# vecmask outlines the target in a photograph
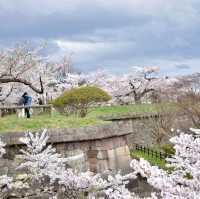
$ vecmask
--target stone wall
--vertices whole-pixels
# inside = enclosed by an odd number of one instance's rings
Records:
[[[100,118],[107,121],[111,121],[114,123],[122,124],[127,125],[128,123],[131,127],[131,134],[127,135],[127,141],[130,148],[134,147],[135,144],[137,144],[145,146],[151,146],[155,144],[155,140],[152,135],[152,131],[151,126],[153,124],[152,121],[154,121],[159,116],[156,114],[127,114],[123,115],[120,115],[116,116],[116,115],[104,117]],[[181,130],[179,131],[187,132],[190,126],[191,128],[192,124],[192,123],[189,118],[188,119],[186,115],[176,115],[172,128],[177,129]],[[169,137],[175,136],[177,133],[176,131],[173,133],[170,132],[169,136],[164,137],[162,141],[162,143],[168,143],[169,141]]]
[[[104,154],[105,151],[116,150],[121,147],[125,147],[128,145],[130,149],[135,148],[135,144],[138,144],[150,147],[155,144],[155,140],[152,136],[151,130],[147,124],[149,123],[152,118],[156,118],[158,115],[133,115],[129,114],[129,115],[107,117],[102,119],[112,121],[110,124],[89,127],[77,128],[53,129],[49,129],[48,132],[49,138],[48,143],[51,143],[56,149],[58,153],[60,153],[66,157],[73,156],[80,156],[80,154],[83,154],[82,159],[72,161],[71,167],[75,166],[77,168],[89,168],[84,166],[79,165],[81,161],[81,165],[85,161],[89,162],[89,160],[93,160],[91,162],[96,158],[98,163],[101,160],[98,160],[99,154]],[[8,133],[3,135],[2,139],[7,145],[7,152],[5,158],[13,160],[15,158],[16,154],[20,154],[20,149],[24,147],[19,140],[20,137],[24,137],[24,132],[17,132],[15,133]],[[188,128],[189,125],[186,117],[181,116],[177,118],[176,127],[181,129]],[[169,138],[166,137],[163,142],[167,142]],[[93,152],[96,152],[95,156]],[[89,155],[93,153],[93,156]]]
[[[94,126],[78,128],[51,129],[48,130],[49,139],[48,142],[54,145],[57,149],[57,151],[65,155],[67,151],[78,150],[86,151],[91,150],[109,150],[123,146],[127,145],[132,146],[138,144],[147,146],[153,145],[155,142],[152,136],[152,133],[148,123],[150,123],[151,118],[155,118],[158,116],[155,114],[147,114],[143,115],[139,114],[127,114],[129,115],[104,117],[102,119],[113,122],[112,123],[105,125]],[[9,153],[9,156],[13,156],[19,149],[19,148],[23,147],[19,139],[20,137],[24,137],[24,132],[17,132],[15,133],[9,133],[3,134],[2,139],[7,145]],[[177,118],[176,124],[176,128],[182,129],[190,127],[189,126],[187,118],[181,116]]]
[[[48,142],[54,145],[59,153],[63,154],[66,157],[73,157],[68,165],[81,171],[85,171],[89,169],[95,172],[102,172],[108,170],[114,171],[121,170],[123,174],[129,172],[129,164],[131,160],[129,154],[129,148],[134,146],[136,144],[151,145],[155,142],[152,138],[151,132],[147,124],[151,118],[156,118],[158,115],[132,115],[128,115],[107,117],[103,120],[113,121],[110,124],[98,126],[79,128],[53,129],[48,129],[49,140]],[[18,166],[20,158],[19,152],[20,148],[24,147],[19,138],[24,136],[24,132],[18,132],[14,133],[7,133],[2,136],[2,140],[7,143],[7,159],[0,160],[0,174],[7,173],[11,175],[18,172],[14,169]],[[152,189],[141,179],[133,181],[130,188],[143,196],[147,196]],[[184,128],[188,128],[188,120],[184,117],[179,117],[177,120],[177,127]],[[41,198],[46,198],[42,196]]]
[[[48,142],[51,143],[60,143],[64,142],[68,143],[77,142],[89,141],[105,139],[115,137],[126,135],[131,133],[131,123],[129,122],[125,122],[119,123],[121,122],[117,123],[112,123],[105,125],[92,126],[88,127],[76,128],[53,129],[48,129],[48,134],[49,138]],[[2,135],[1,137],[2,141],[7,143],[8,146],[16,145],[20,145],[22,144],[19,139],[20,137],[24,137],[25,133],[23,132],[14,132],[12,133],[7,133]]]
[[[56,147],[58,152],[65,155],[67,151],[77,150],[77,149],[85,151],[92,150],[100,150],[104,149],[107,150],[123,146],[127,144],[126,136],[131,134],[132,125],[130,121],[126,122],[111,123],[106,125],[93,126],[89,127],[77,128],[52,129],[47,130],[49,138],[48,143],[52,144]],[[23,147],[23,144],[21,143],[19,138],[24,137],[25,133],[23,132],[18,132],[14,133],[9,133],[3,134],[1,138],[3,142],[7,143],[7,158],[13,159],[15,154],[19,154],[19,149]]]

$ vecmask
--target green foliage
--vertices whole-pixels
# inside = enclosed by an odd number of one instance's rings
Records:
[[[160,168],[165,169],[165,164],[166,164],[165,160],[154,157],[156,156],[151,157],[153,156],[147,154],[147,153],[142,152],[144,151],[139,151],[136,150],[132,151],[130,155],[131,155],[132,158],[138,158],[136,159],[142,158],[150,162],[150,164],[154,166],[158,166]]]
[[[147,155],[149,154],[142,152],[144,151],[140,151],[134,150],[136,151],[132,151],[131,154],[130,154],[133,159],[138,159],[142,158],[146,160],[153,166],[157,166],[162,169],[168,172],[169,173],[173,172],[176,169],[173,167],[168,165],[167,167],[166,164],[167,162],[163,159],[156,158],[155,156]],[[192,176],[188,174],[185,177],[188,179],[192,179]]]
[[[63,93],[63,94],[53,101],[52,102],[53,105],[61,112],[66,112],[70,114],[73,113],[78,113],[81,117],[85,117],[88,111],[88,107],[93,103],[109,101],[112,98],[106,92],[101,89],[97,87],[91,86],[85,86],[87,87],[75,88],[74,88],[70,90]]]
[[[170,155],[174,155],[175,153],[175,149],[174,149],[172,144],[163,144],[161,147],[161,148],[164,152],[165,153]]]
[[[193,177],[190,173],[186,173],[185,178],[189,180],[192,180],[193,178]]]

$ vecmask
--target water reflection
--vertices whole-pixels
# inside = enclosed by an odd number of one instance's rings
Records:
[[[110,150],[92,150],[85,152],[84,152],[80,150],[76,150],[68,152],[67,156],[70,157],[68,163],[71,167],[81,171],[92,170],[90,171],[101,173],[106,171],[107,170],[115,172],[120,171],[124,174],[129,172],[130,168],[129,164],[131,160],[128,146],[125,146]]]
[[[125,174],[129,172],[130,170],[130,163],[131,159],[130,156],[130,152],[128,146],[123,146],[125,147],[120,147],[115,149],[109,150],[107,152],[107,159],[99,160],[98,158],[98,165],[97,170],[98,172],[102,172],[106,170],[115,171],[113,172],[121,171],[122,174]]]
[[[131,160],[129,148],[128,146],[124,146],[115,149],[109,150],[92,150],[85,152],[79,150],[68,152],[68,156],[72,157],[68,163],[71,167],[76,169],[80,171],[86,171],[89,169],[94,172],[103,173],[107,173],[106,171],[113,173],[119,172],[120,170],[121,174],[126,174],[130,172],[131,172],[130,163]],[[140,195],[142,197],[146,197],[150,196],[150,193],[154,191],[152,187],[147,184],[146,180],[145,180],[140,177],[138,177],[138,179],[130,181],[128,185],[128,189],[135,192],[135,193]]]

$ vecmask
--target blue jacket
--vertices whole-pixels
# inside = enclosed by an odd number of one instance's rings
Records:
[[[27,106],[31,106],[32,102],[32,97],[31,97],[27,95],[25,96],[24,97],[24,105]]]

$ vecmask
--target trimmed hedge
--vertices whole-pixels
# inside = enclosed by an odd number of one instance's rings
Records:
[[[60,96],[53,101],[52,102],[53,105],[61,112],[66,112],[69,114],[74,113],[78,113],[81,117],[85,117],[87,113],[88,109],[89,106],[94,103],[101,102],[109,101],[111,98],[112,97],[103,90],[97,87],[93,86],[84,86],[86,87],[74,88],[68,91],[66,91]]]

